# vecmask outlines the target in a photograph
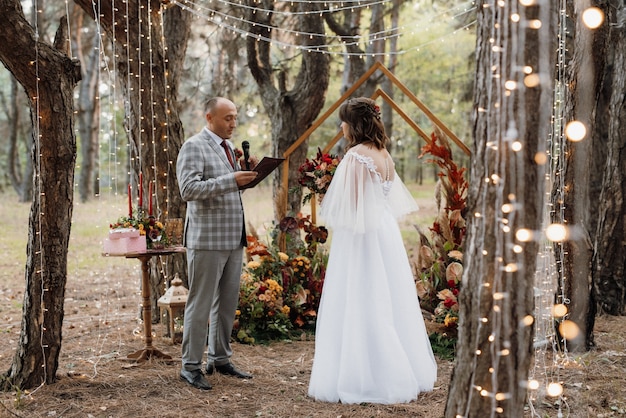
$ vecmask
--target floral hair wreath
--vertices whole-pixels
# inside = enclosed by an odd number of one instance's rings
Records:
[[[380,108],[378,105],[374,104],[368,104],[367,107],[370,112],[375,119],[380,120],[381,116],[380,113]]]

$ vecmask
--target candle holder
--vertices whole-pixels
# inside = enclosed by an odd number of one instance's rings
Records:
[[[188,294],[188,290],[183,285],[183,283],[176,273],[175,277],[172,281],[170,286],[163,296],[159,299],[157,303],[163,313],[163,309],[167,312],[160,317],[169,317],[167,321],[169,323],[167,336],[171,336],[173,344],[182,343],[184,312]]]

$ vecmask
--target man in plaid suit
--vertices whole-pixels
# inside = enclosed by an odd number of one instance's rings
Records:
[[[187,251],[189,293],[185,309],[182,348],[182,368],[179,377],[196,388],[207,390],[212,388],[201,371],[202,358],[208,335],[207,374],[218,373],[251,379],[251,375],[234,367],[230,360],[232,353],[230,338],[238,302],[240,279],[243,260],[243,249],[246,245],[244,213],[239,188],[253,180],[257,174],[252,171],[239,171],[230,139],[237,124],[237,108],[229,99],[215,96],[206,102],[206,128],[183,143],[177,159],[176,171],[182,199],[187,202],[184,241]]]

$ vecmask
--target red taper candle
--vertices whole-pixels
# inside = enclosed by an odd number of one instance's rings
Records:
[[[128,202],[129,218],[132,218],[132,197],[131,188],[131,184],[128,184]]]
[[[153,201],[152,196],[153,190],[153,186],[152,182],[149,182],[149,204],[148,215],[151,216],[152,216],[153,206]]]

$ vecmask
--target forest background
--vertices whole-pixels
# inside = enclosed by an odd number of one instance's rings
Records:
[[[498,404],[504,405],[504,411],[510,413],[508,407],[510,402],[512,405],[519,405],[520,400],[523,401],[523,396],[521,397],[515,391],[509,391],[505,393],[494,393],[490,395],[490,392],[484,388],[470,386],[462,380],[467,376],[474,376],[481,379],[490,373],[492,373],[491,370],[488,366],[489,362],[481,362],[480,360],[473,368],[465,366],[470,363],[464,361],[459,362],[460,365],[457,382],[457,384],[453,387],[455,396],[447,400],[452,404],[454,402],[464,402],[469,391],[472,392],[477,389],[480,391],[480,396],[485,398],[485,402],[489,401],[490,396],[492,396],[500,399],[497,399]],[[486,48],[484,46],[489,42],[493,42],[493,38],[487,36],[485,34],[493,31],[495,27],[497,32],[499,28],[504,28],[501,21],[498,21],[496,25],[493,25],[493,21],[491,19],[497,20],[502,18],[501,16],[509,16],[509,14],[503,13],[501,15],[493,15],[489,13],[489,6],[476,9],[478,13],[477,32],[479,35],[476,43],[478,46],[482,45],[483,48],[477,48],[476,50],[485,53],[485,51],[490,51],[487,54],[497,55],[500,50],[498,47]],[[125,163],[118,159],[119,144],[116,141],[109,141],[109,146],[106,155],[113,156],[114,163],[109,163],[108,167],[115,167],[113,171],[117,172],[115,176],[116,179],[120,177],[117,173],[124,173],[125,170],[127,175],[130,177],[130,182],[136,182],[136,176],[143,163],[147,164],[147,160],[144,158],[137,162],[137,160],[132,157],[132,154],[134,151],[130,143],[127,154],[131,157],[127,159],[129,168],[127,171],[125,167]],[[479,151],[492,148],[495,143],[503,138],[495,138],[494,142],[489,141],[489,133],[484,136],[480,135],[480,130],[486,126],[496,126],[497,124],[499,127],[502,120],[506,120],[505,118],[498,119],[498,112],[485,112],[484,115],[480,115],[480,111],[478,116],[472,115],[473,120],[478,120],[472,130],[474,131],[475,143],[474,146]],[[550,120],[545,117],[550,115],[544,111],[546,108],[541,106],[536,106],[533,110],[537,112],[520,112],[519,115],[512,114],[512,119],[517,120],[518,126],[522,130],[520,131],[520,137],[523,136],[526,141],[533,139],[529,135],[529,125],[531,128],[539,127],[546,127],[546,123],[540,123],[536,125],[533,122]],[[501,98],[494,96],[490,96],[489,93],[491,93],[491,86],[485,85],[485,80],[489,83],[489,77],[485,77],[487,74],[490,74],[494,68],[498,68],[499,62],[498,65],[491,65],[491,67],[488,65],[488,59],[486,60],[483,57],[477,57],[479,70],[476,73],[477,86],[476,85],[474,91],[474,103],[482,103],[481,96],[487,97],[487,101],[495,98],[499,100]],[[511,346],[506,346],[513,349],[513,356],[521,362],[522,366],[517,368],[509,368],[509,372],[513,372],[509,375],[500,373],[495,376],[498,381],[497,383],[507,386],[506,377],[510,375],[512,378],[514,372],[515,376],[519,373],[519,378],[524,380],[526,371],[526,365],[528,364],[528,356],[524,354],[524,341],[528,341],[527,331],[524,330],[525,337],[522,338],[522,341],[516,341],[518,343]],[[481,343],[484,341],[487,345],[493,345],[494,340],[495,344],[499,344],[499,339],[502,338],[505,344],[510,344],[506,339],[510,337],[508,331],[503,331],[502,335],[496,334],[494,335],[480,333],[474,334],[473,331],[475,329],[481,329],[468,324],[468,330],[472,330],[472,332],[469,332],[465,336],[469,344],[467,346],[470,349],[464,353],[467,359],[467,353],[470,358],[478,352],[476,351],[472,354],[471,348],[476,340]],[[509,293],[496,293],[493,295],[494,300],[502,300],[502,296],[505,296],[505,302],[496,302],[492,312],[500,312],[499,304],[504,303],[505,305],[510,302],[506,301],[506,295],[515,295],[516,297],[528,296],[526,290],[528,287],[524,288],[524,285],[529,276],[529,275],[522,272],[514,275],[517,276],[517,279],[523,279],[509,283],[510,286],[515,286],[515,289],[509,289]],[[94,172],[86,169],[85,167],[87,159],[81,165],[82,169],[80,170],[81,176],[79,178],[84,180],[77,181],[77,185],[72,185],[72,187],[76,187],[82,198],[89,199],[85,196],[90,196],[89,188],[93,186],[95,192],[97,189],[99,195],[102,190],[99,189],[102,183],[101,179],[104,176],[100,175],[102,173],[101,169],[99,173],[98,181],[89,178],[89,175],[85,176],[81,174],[91,172],[93,174]],[[472,254],[474,257],[470,257],[471,260],[475,260],[475,265],[479,268],[475,271],[480,271],[481,265],[488,266],[491,261],[490,256],[481,257],[480,254],[491,254],[489,251],[485,252],[485,248],[489,248],[495,241],[488,239],[473,241],[475,243],[478,242],[480,245],[472,245],[468,248],[468,254]],[[614,124],[608,124],[607,126],[603,126],[602,124],[593,124],[592,122],[589,126],[593,128],[596,128],[591,130],[591,137],[602,137],[602,129],[607,128],[608,138],[619,138],[619,128],[616,131]],[[608,38],[619,41],[624,38],[620,38],[620,32],[615,30],[617,27],[615,25],[606,24],[606,31],[596,31],[597,41],[606,41]],[[608,65],[606,67],[602,67],[601,65],[608,62],[606,59],[595,60],[593,64],[596,65],[597,73],[599,77],[598,80],[600,80],[597,85],[594,85],[596,87],[601,86],[603,81],[609,80],[609,83],[612,82],[619,84],[620,81],[623,78],[615,77],[611,79],[602,77],[604,69],[614,68]],[[571,51],[574,51],[573,56],[574,56],[573,64],[578,64],[576,58],[585,57],[584,51],[591,43],[586,40],[585,36],[574,37],[574,41],[578,42],[580,40],[580,42],[576,44],[579,48],[570,48]],[[604,298],[601,304],[601,308],[611,312],[611,307],[616,313],[623,309],[623,299],[619,305],[619,300],[616,308],[612,298],[616,295],[611,293],[604,293],[603,296],[609,296],[609,298]],[[619,210],[606,211],[602,206],[611,199],[600,200],[601,203],[601,207],[597,213],[601,213],[603,215],[597,219],[599,225],[610,219],[615,219],[614,217],[619,216]],[[593,95],[585,95],[581,94],[585,92],[585,89],[591,85],[583,83],[571,84],[577,87],[574,89],[574,94],[570,97],[571,102],[565,101],[566,103],[574,103],[581,98],[594,97]],[[478,304],[472,305],[474,301],[471,297],[467,299],[467,310],[472,312],[472,309],[479,309],[474,311],[473,314],[466,316],[468,323],[482,319],[482,315],[477,314],[483,308]],[[476,286],[481,286],[482,275],[472,275],[472,274],[467,275],[470,285],[467,290],[470,292],[468,295],[471,295],[471,292],[478,288]],[[606,157],[607,167],[612,167],[619,164],[619,161],[617,159],[613,159],[613,154],[610,153],[604,155],[601,153],[599,159],[589,159],[589,161],[602,161],[602,158]],[[589,175],[588,168],[582,172],[583,177],[578,176],[576,180],[581,181],[580,185],[588,181],[590,182],[586,184],[594,184],[590,179],[593,180],[593,175]],[[518,196],[523,196],[522,202],[527,203],[534,198],[536,200],[537,190],[532,190],[532,185],[529,192]],[[603,254],[601,245],[595,245],[598,244],[604,244],[604,241],[598,241],[598,237],[602,237],[602,234],[594,234],[594,239],[592,244],[594,244],[593,251],[598,251],[599,254]],[[617,116],[617,112],[614,111],[613,103],[615,102],[608,100],[605,102],[600,103],[600,101],[596,104],[601,107],[600,105],[603,104],[607,105],[607,111],[606,114]],[[475,158],[472,163],[477,165],[478,170],[475,169],[471,172],[474,173],[480,172],[481,164],[489,162],[487,156],[484,158]],[[536,42],[537,38],[534,35],[541,32],[533,32],[533,29],[537,29],[543,26],[531,27],[528,29],[530,41],[526,41],[532,46],[532,42]],[[220,70],[224,69],[218,65],[217,74],[241,74],[233,70],[238,68],[241,69],[241,67],[234,66],[228,66],[228,71],[220,73]],[[575,246],[570,247],[569,251],[567,249],[563,252],[560,252],[559,255],[564,257],[572,257],[576,255],[575,251],[576,247]],[[587,306],[592,306],[593,307],[595,302],[591,299],[587,298],[570,299],[576,303],[570,305],[573,306],[579,302],[584,302],[587,303]],[[399,155],[406,145],[403,138],[398,138],[395,144]],[[367,53],[361,55],[370,58],[382,56],[380,51],[368,50]],[[17,144],[19,143],[16,141],[9,144],[10,156],[9,159],[17,152],[18,149]],[[228,54],[223,54],[221,58],[217,58],[216,62],[223,63],[226,62],[226,58],[235,57],[237,54],[233,55],[231,49]],[[263,102],[263,108],[268,109],[267,91],[263,91],[263,88],[261,89],[261,96]],[[487,404],[482,404],[482,401],[476,401],[476,396],[474,396],[472,408],[483,408],[487,406]],[[27,281],[30,277],[35,277],[38,271],[28,270],[34,265],[36,266],[36,263],[29,265],[27,270]],[[541,104],[540,102],[536,100],[538,96],[530,94],[526,98],[532,107],[532,103]],[[108,186],[113,189],[112,195],[120,195],[119,185],[109,183]],[[526,147],[524,152],[533,152],[533,147],[537,144],[531,141],[524,144]],[[16,164],[6,168],[9,173],[15,173],[14,169],[16,166],[20,167],[19,159],[12,159]],[[404,170],[409,167],[409,163],[405,164],[401,161],[399,165],[401,172],[406,178],[408,173]],[[274,108],[274,111],[271,117],[269,118],[272,122],[263,126],[276,126],[276,120],[277,115]],[[566,200],[578,196],[578,199],[570,200],[572,202],[581,201],[580,196],[573,193],[566,193],[565,195]],[[20,189],[16,187],[16,190],[20,192],[20,195],[27,195],[26,189],[28,188],[28,180],[21,182],[27,186]],[[252,106],[252,107],[246,108],[246,113],[254,116],[259,107]],[[607,9],[607,20],[613,21],[615,17],[615,14],[613,14],[613,9]],[[571,66],[574,69],[569,76],[575,78],[577,75],[576,71],[578,68],[589,69],[583,66],[577,67],[576,65]],[[526,166],[527,174],[535,175],[536,167]],[[497,200],[490,200],[499,196],[497,194],[483,196],[485,199],[489,199],[491,203],[496,203]],[[19,180],[18,176],[10,177],[12,185],[14,186],[20,183],[17,180]],[[604,286],[608,282],[610,286],[614,282],[618,281],[614,278],[607,282],[600,281],[596,283]],[[107,116],[109,121],[116,121],[116,113],[112,112]],[[117,121],[117,126],[125,126],[125,129],[129,129],[125,124],[129,120]],[[580,11],[574,7],[575,5],[572,5],[571,16],[575,16]],[[513,326],[508,329],[515,328],[515,316],[519,314],[518,312],[510,318],[514,321],[508,324]],[[496,178],[501,178],[506,180],[506,177],[500,176],[492,176],[491,178],[495,184],[497,184]],[[114,109],[119,109],[117,106],[114,98],[109,102]],[[7,108],[8,113],[14,111],[17,113],[17,107],[10,107],[9,105]],[[576,263],[563,262],[564,267],[576,266]],[[619,53],[615,53],[608,56],[615,58],[618,62],[620,57]],[[41,22],[42,25],[37,24],[36,27],[40,29],[39,34],[43,33],[43,19]],[[236,36],[235,39],[231,38],[228,46],[233,46],[236,45]],[[471,183],[474,188],[481,183],[481,179],[475,179],[478,180]],[[460,24],[455,25],[455,29],[452,33],[456,33],[457,29],[464,27],[466,25]],[[573,259],[579,263],[579,265],[585,261],[586,258],[582,257],[577,259]],[[489,187],[483,189],[483,194],[486,191],[489,193],[496,191]],[[537,219],[532,219],[533,214],[529,212],[531,217],[526,220],[530,220],[532,224],[536,223]],[[11,138],[17,138],[16,135],[13,135],[17,130],[12,129],[10,130]],[[151,101],[149,99],[142,96],[143,101],[139,103],[150,103]],[[248,131],[251,133],[260,132],[257,130],[258,126],[253,127],[253,129]],[[390,59],[389,63],[394,64],[389,66],[395,69],[396,67],[395,62],[397,62]],[[610,89],[599,89],[597,91],[612,93]],[[87,146],[84,146],[80,152],[85,152],[86,149],[89,148],[89,142],[87,142]],[[284,73],[281,70],[281,64],[276,66],[278,73]],[[134,100],[131,100],[131,111],[133,106],[137,106],[137,103]],[[547,31],[549,28],[548,21],[544,21],[544,25]],[[508,109],[513,109],[514,106],[502,109],[503,115]],[[91,127],[96,126],[96,124],[90,123],[85,124],[84,126]],[[605,181],[612,179],[615,181],[614,177],[604,176]],[[511,364],[505,360],[503,366],[511,367]],[[525,307],[529,299],[527,298],[521,302]],[[589,339],[584,341],[583,345],[591,345]],[[528,10],[528,18],[535,11],[530,9]],[[585,336],[589,336],[590,329],[584,330]],[[522,123],[520,118],[524,116],[526,117],[526,123]],[[483,226],[475,222],[474,225],[469,225],[480,228]],[[481,197],[474,193],[474,197],[480,202]],[[24,170],[27,173],[28,161],[25,162]],[[507,396],[511,396],[515,398],[513,401],[509,402]],[[516,93],[513,91],[510,96],[517,99]],[[30,292],[36,290],[29,287],[26,288],[27,292]],[[619,44],[618,42],[607,42],[607,45]],[[572,151],[565,153],[569,157],[574,154]],[[470,231],[469,236],[473,237],[476,231]],[[581,78],[589,74],[581,71]],[[190,119],[197,121],[203,118],[193,117]],[[276,62],[285,62],[280,56]],[[14,117],[9,119],[10,122],[19,120]],[[507,7],[506,3],[499,4],[499,7]],[[525,50],[533,52],[536,51],[531,47]],[[616,230],[614,233],[610,227],[607,231],[611,231],[611,235],[615,235]],[[97,92],[96,95],[103,93],[99,89],[94,90]],[[492,117],[491,125],[485,124]],[[91,162],[98,161],[101,158],[102,152],[99,157]],[[247,45],[248,51],[252,48],[249,42]],[[602,173],[603,170],[597,170],[592,173]],[[51,193],[46,194],[50,199],[53,197]],[[575,215],[573,221],[578,222],[578,218]],[[132,93],[134,91],[136,94],[137,90],[129,90],[128,93]],[[571,33],[578,33],[578,27]],[[110,89],[115,83],[108,83]],[[539,116],[538,119],[531,119],[535,115]],[[443,64],[438,62],[439,68],[443,67]],[[615,92],[619,93],[619,88],[614,88]],[[276,136],[276,131],[272,131],[272,136]],[[294,200],[299,201],[299,195],[294,198]],[[500,262],[496,259],[494,265],[497,265]],[[416,51],[420,50],[419,46],[413,49]],[[573,106],[565,110],[569,111],[574,108]],[[276,153],[276,148],[272,149],[272,153]],[[258,50],[263,55],[263,53],[268,51]],[[118,105],[125,107],[126,103],[123,105],[119,102]],[[588,315],[583,308],[583,315]],[[503,39],[506,39],[510,34],[509,32]],[[321,111],[323,106],[315,109]],[[515,133],[515,131],[506,130],[508,136],[509,131]],[[232,77],[237,80],[242,80],[238,77]],[[530,256],[526,262],[532,261]],[[482,332],[490,330],[486,327]],[[101,115],[100,111],[93,114]],[[39,13],[37,15],[38,18],[43,15]],[[214,77],[210,79],[220,79],[219,77]],[[82,110],[77,113],[82,116]],[[307,54],[303,54],[302,57],[306,58]],[[254,75],[255,68],[251,67]],[[528,254],[533,254],[535,252],[529,251]],[[559,398],[559,402],[563,401],[562,397]],[[530,23],[536,22],[535,20],[530,20]],[[183,75],[176,72],[176,76]],[[582,104],[589,104],[583,100]],[[392,112],[385,112],[384,114],[387,115]],[[597,148],[594,147],[588,149],[593,149],[595,151]],[[620,209],[613,206],[611,209]],[[583,228],[587,228],[588,225],[583,225]],[[576,270],[574,269],[572,271],[576,275]],[[560,63],[559,68],[564,68]],[[109,80],[115,79],[114,75]],[[589,194],[594,196],[594,191]],[[370,37],[370,44],[376,43],[371,41]],[[203,64],[206,64],[206,61],[201,61]],[[543,137],[543,134],[540,134],[538,137]],[[606,194],[610,198],[613,195]],[[468,375],[466,374],[468,371],[472,374]],[[469,395],[470,400],[472,398],[471,393]],[[215,76],[216,72],[210,73]],[[549,88],[544,91],[550,92]],[[295,56],[300,53],[296,51]],[[579,324],[584,325],[583,322],[579,322]],[[614,51],[621,51],[617,48]],[[492,56],[491,59],[498,59]],[[259,70],[259,67],[256,67],[257,72]],[[245,103],[245,100],[241,100],[242,103]],[[111,181],[113,178],[109,178],[108,181]],[[564,190],[557,190],[560,193]],[[504,350],[500,352],[501,353],[509,350]],[[127,63],[132,63],[132,61],[127,61]],[[32,272],[35,276],[30,276]],[[52,329],[48,329],[47,331],[53,331]],[[437,20],[437,17],[435,16],[434,20]],[[524,68],[533,68],[533,67],[524,67]],[[543,91],[543,89],[534,91]],[[597,114],[603,114],[602,112],[599,112]],[[272,147],[275,147],[275,144],[272,144]],[[22,178],[28,178],[28,175]],[[99,56],[100,52],[95,55]],[[94,152],[95,155],[98,155],[98,153]],[[511,14],[510,16],[514,16],[515,14]],[[345,85],[349,85],[349,81]],[[559,91],[559,89],[555,89],[555,91]],[[572,172],[576,172],[576,170],[572,170]],[[563,176],[562,178],[566,178],[567,176]],[[505,188],[510,186],[507,184]],[[35,211],[37,211],[37,207],[35,207]],[[565,214],[570,215],[566,211]],[[485,248],[481,248],[483,244]],[[460,14],[465,15],[465,12]],[[147,90],[142,90],[142,93]],[[317,106],[319,103],[314,103]],[[419,116],[416,117],[416,119],[419,119]],[[615,119],[616,122],[620,119]],[[27,146],[24,149],[30,148]],[[277,148],[280,151],[280,146]],[[591,219],[596,219],[592,216]],[[605,261],[600,258],[600,261]],[[499,406],[496,409],[503,407]],[[536,46],[540,44],[535,43]],[[237,51],[241,49],[236,48]],[[226,83],[228,87],[230,84]],[[612,86],[612,87],[619,87],[619,86]],[[510,194],[504,196],[511,196]],[[487,277],[489,281],[491,278]],[[100,146],[96,147],[97,150]],[[94,48],[96,51],[98,48]],[[559,60],[562,56],[559,56]],[[616,68],[620,68],[619,65]],[[257,81],[261,78],[257,78]],[[332,127],[330,130],[334,130]],[[462,130],[456,132],[462,132]],[[161,173],[157,173],[159,176]],[[498,173],[498,174],[504,174],[504,173]],[[126,177],[123,174],[122,177]],[[613,203],[619,203],[619,202],[613,202]],[[592,211],[594,208],[590,208]],[[38,317],[35,315],[34,318]],[[554,14],[552,16],[557,16]],[[300,68],[302,70],[304,67]],[[578,95],[576,93],[581,93]],[[231,95],[228,96],[235,97]],[[523,219],[520,217],[518,219]],[[604,236],[609,236],[605,234]],[[505,312],[510,312],[507,310]],[[74,20],[71,20],[72,23]],[[485,45],[482,43],[485,42]],[[593,50],[594,53],[596,50]],[[247,55],[250,57],[250,54]],[[247,62],[250,64],[250,61]],[[101,132],[98,132],[99,135]],[[38,167],[35,167],[36,170]],[[604,195],[606,192],[603,192]],[[511,224],[512,227],[514,224]],[[591,304],[588,303],[591,301]],[[469,22],[471,24],[471,20]]]

